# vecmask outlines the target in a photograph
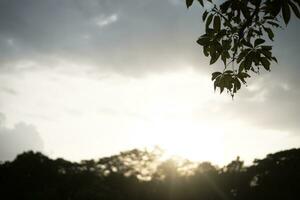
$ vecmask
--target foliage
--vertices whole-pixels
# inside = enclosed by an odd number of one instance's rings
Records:
[[[117,155],[96,160],[83,161],[79,163],[74,163],[61,159],[51,159],[42,154],[29,151],[17,156],[14,161],[0,164],[0,186],[1,199],[44,200],[96,200],[100,199],[111,200],[191,200],[199,199],[230,200],[266,200],[299,199],[300,195],[299,187],[300,175],[300,149],[292,149],[268,155],[265,159],[256,160],[252,166],[247,167],[243,166],[243,162],[238,158],[221,169],[207,162],[193,164],[186,160],[161,160],[156,152],[149,152],[135,149],[130,151],[123,152]],[[152,162],[156,162],[156,168],[147,181],[139,179],[139,173],[129,173],[127,172],[148,170]],[[182,173],[185,168],[194,173]],[[107,173],[107,169],[114,169]]]
[[[261,68],[270,71],[271,63],[278,60],[272,54],[272,45],[269,44],[274,41],[275,33],[275,29],[283,27],[282,24],[288,25],[292,12],[299,19],[300,15],[299,9],[300,5],[300,0],[229,0],[221,1],[206,0],[197,0],[205,9],[201,18],[205,24],[205,32],[196,42],[203,47],[203,52],[206,57],[210,57],[210,65],[214,64],[219,60],[223,63],[224,69],[220,72],[216,72],[212,73],[212,81],[214,81],[214,89],[219,88],[221,94],[225,89],[233,96],[240,89],[242,84],[246,84],[246,79],[250,77],[249,72],[259,73]],[[195,0],[186,0],[186,4],[188,8],[192,5]],[[204,6],[206,2],[208,6]]]

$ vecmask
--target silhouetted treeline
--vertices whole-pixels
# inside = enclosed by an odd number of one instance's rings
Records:
[[[171,159],[162,161],[160,152],[155,150],[150,152],[134,149],[117,155],[96,160],[88,160],[77,163],[70,162],[62,159],[53,160],[42,154],[30,151],[17,156],[14,161],[2,163],[0,167],[0,199],[35,200],[159,200],[229,200],[233,199],[242,200],[255,200],[278,199],[283,200],[300,199],[300,149],[293,149],[267,155],[264,159],[254,161],[252,166],[244,167],[239,158],[222,168],[217,167],[208,162],[194,163],[187,160],[177,160]]]

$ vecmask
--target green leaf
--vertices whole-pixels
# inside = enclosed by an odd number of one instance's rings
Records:
[[[274,17],[276,17],[279,13],[282,7],[282,6],[281,2],[283,1],[287,1],[285,0],[274,0],[276,1],[272,0],[274,1],[269,1],[269,3],[266,8],[267,8],[267,12],[271,12],[269,13]]]
[[[227,70],[223,73],[226,74],[233,74],[233,71],[231,70]]]
[[[205,10],[202,16],[202,20],[205,21],[206,18],[208,14],[209,13]]]
[[[198,1],[201,5],[203,8],[204,5],[203,0],[198,0]]]
[[[227,57],[227,55],[224,51],[221,55],[221,60],[223,61],[224,65],[226,65]]]
[[[188,8],[192,5],[194,0],[186,0],[186,4],[187,8]]]
[[[234,84],[233,92],[235,93],[241,88],[241,84],[239,80],[236,78],[235,77],[234,81],[233,85]]]
[[[255,47],[265,42],[265,40],[260,38],[259,38],[255,40],[254,45]]]
[[[253,48],[253,46],[250,42],[245,40],[244,38],[242,41],[241,41],[243,45]]]
[[[211,56],[210,65],[214,64],[218,59],[220,57],[220,53],[216,52],[217,53],[211,54]]]
[[[300,14],[299,10],[295,4],[293,2],[289,1],[288,3],[289,3],[295,15],[299,18],[300,18]]]
[[[206,57],[209,56],[209,46],[203,46],[203,52]]]
[[[240,64],[238,71],[240,74],[243,70],[244,72],[245,66],[245,61],[242,61]]]
[[[221,20],[219,16],[215,16],[214,18],[213,27],[216,32],[220,31],[221,25]]]
[[[270,21],[268,21],[266,22],[273,26],[278,27],[280,26],[278,23]]]
[[[287,0],[283,0],[285,1],[282,1],[282,14],[284,21],[286,25],[289,23],[291,12],[290,14],[290,10]]]
[[[216,88],[219,87],[219,83],[221,79],[221,76],[219,76],[215,79],[214,84],[214,91],[216,91]]]
[[[251,20],[251,16],[249,10],[249,8],[248,8],[246,3],[242,3],[241,6],[241,10],[244,16],[247,20]]]
[[[207,37],[200,37],[197,41],[198,44],[204,46],[204,45],[208,45],[208,44],[210,41],[211,40]]]
[[[223,73],[220,72],[215,72],[211,74],[213,75],[212,76],[211,80],[214,80],[215,79]]]
[[[241,73],[237,74],[237,77],[241,80],[243,84],[247,84],[246,83],[245,79],[248,78],[250,78],[250,75],[244,72],[239,72]]]
[[[244,63],[244,66],[245,70],[249,70],[252,66],[252,60],[250,56],[248,56],[250,55],[246,56]]]
[[[260,52],[266,57],[270,60],[271,60],[272,55],[271,51],[262,49],[258,51]]]
[[[248,49],[241,51],[242,52],[238,55],[237,62],[238,63],[240,63],[247,54],[249,51],[249,49]]]
[[[298,5],[300,8],[300,0],[294,0]]]
[[[264,45],[263,45],[260,47],[264,50],[265,50],[269,51],[272,50],[272,46]]]
[[[206,28],[208,29],[211,23],[213,18],[213,14],[210,14],[207,19],[206,22]]]
[[[261,63],[266,70],[269,71],[270,71],[270,63],[268,59],[264,57],[261,57],[260,59]]]
[[[276,57],[271,57],[271,59],[275,61],[277,64],[278,62],[277,60]]]
[[[269,39],[273,41],[274,37],[274,35],[273,31],[269,28],[263,26],[263,28],[265,31],[266,32],[267,32]]]
[[[232,3],[231,1],[226,1],[220,5],[220,8],[223,13],[224,13],[228,10]]]

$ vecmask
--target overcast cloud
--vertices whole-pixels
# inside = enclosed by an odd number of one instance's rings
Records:
[[[51,155],[77,159],[111,153],[143,143],[143,136],[136,143],[131,138],[125,146],[122,142],[114,143],[114,138],[119,137],[123,139],[137,137],[131,133],[134,129],[143,132],[142,124],[149,128],[161,123],[167,126],[176,126],[175,122],[190,120],[192,124],[201,124],[206,127],[214,127],[226,133],[229,139],[243,134],[250,138],[249,130],[261,133],[262,140],[267,138],[265,132],[281,135],[282,145],[277,143],[262,153],[288,147],[297,147],[300,142],[300,111],[299,46],[300,22],[293,19],[287,29],[278,31],[273,51],[280,63],[272,65],[272,73],[264,72],[258,76],[254,75],[247,85],[232,101],[229,96],[214,94],[210,74],[213,70],[219,70],[218,65],[208,67],[208,61],[202,54],[202,50],[195,42],[202,30],[200,6],[187,10],[183,1],[177,0],[23,0],[0,0],[0,111],[6,115],[6,122],[1,124],[1,151],[0,159],[11,159],[15,153],[31,148],[38,150],[45,149]],[[227,143],[238,146],[232,152],[243,152],[242,148],[243,136],[237,141]],[[255,133],[251,136],[259,140],[260,134]],[[71,137],[76,141],[68,142]],[[87,136],[92,139],[86,141]]]
[[[16,155],[25,151],[33,150],[34,151],[38,151],[42,152],[43,150],[43,142],[39,134],[36,129],[33,125],[29,125],[25,123],[21,122],[17,124],[12,128],[8,128],[3,125],[5,120],[5,119],[4,115],[0,113],[0,160],[10,160],[14,159]]]

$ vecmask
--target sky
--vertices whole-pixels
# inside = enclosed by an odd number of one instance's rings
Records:
[[[76,161],[107,156],[135,148],[144,148],[159,145],[171,155],[178,155],[196,161],[208,160],[219,165],[224,165],[239,156],[249,165],[255,158],[263,158],[266,154],[285,149],[300,147],[300,94],[299,41],[300,27],[299,20],[292,19],[287,29],[277,31],[274,46],[274,55],[279,59],[279,64],[272,64],[272,72],[263,72],[258,76],[254,75],[232,101],[230,95],[214,93],[211,72],[221,69],[220,63],[209,67],[209,60],[203,56],[201,47],[194,42],[203,32],[203,25],[200,20],[202,11],[199,5],[187,10],[182,0],[37,0],[0,0],[0,161],[11,160],[18,154],[28,150],[40,151],[53,158],[61,157],[69,160]]]

